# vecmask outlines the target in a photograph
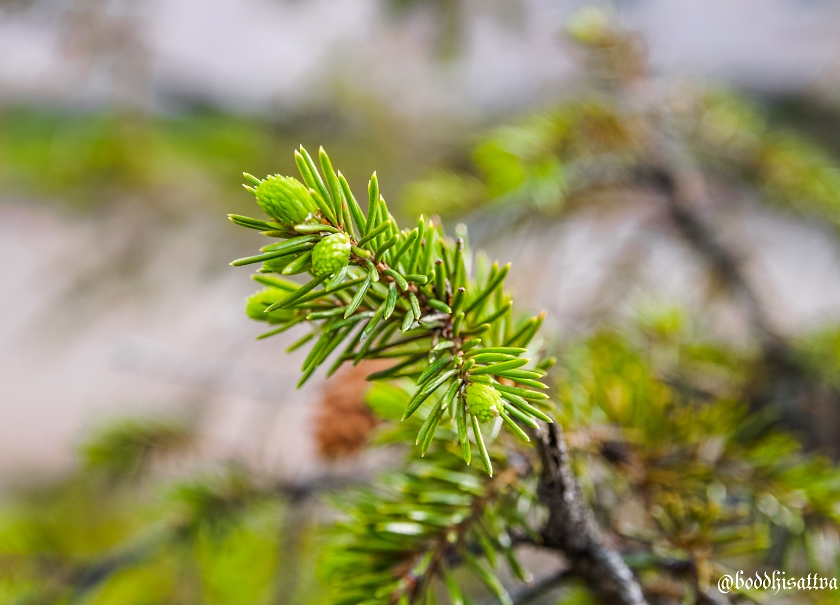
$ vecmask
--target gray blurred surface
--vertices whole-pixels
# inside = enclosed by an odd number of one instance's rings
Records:
[[[428,11],[419,10],[399,19],[381,10],[378,0],[150,0],[144,1],[84,0],[56,3],[34,0],[30,9],[0,12],[0,95],[4,98],[86,104],[121,95],[159,107],[185,97],[251,111],[310,102],[338,82],[366,91],[405,112],[469,112],[521,106],[555,93],[574,66],[558,35],[566,15],[583,2],[547,0],[464,0],[464,38],[457,58],[443,65],[432,60],[436,21]],[[617,4],[623,21],[647,39],[653,68],[661,74],[716,77],[763,92],[789,92],[817,84],[836,91],[840,72],[840,4],[825,0],[706,0],[632,0]],[[135,90],[120,89],[128,75],[145,76]]]

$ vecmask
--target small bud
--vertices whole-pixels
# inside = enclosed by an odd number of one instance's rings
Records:
[[[494,419],[499,415],[499,409],[502,405],[500,394],[491,386],[476,383],[471,383],[466,390],[466,404],[470,413],[482,423],[489,422]]]
[[[349,264],[349,260],[351,247],[351,242],[349,237],[345,233],[341,232],[330,235],[321,239],[315,246],[312,251],[312,268],[315,275],[331,275],[336,273]]]
[[[318,207],[310,192],[301,182],[294,178],[275,175],[266,178],[257,186],[255,194],[259,205],[267,215],[286,227],[289,231],[293,231],[293,226],[310,221],[318,211]]]

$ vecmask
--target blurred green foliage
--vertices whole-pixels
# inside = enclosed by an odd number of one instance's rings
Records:
[[[797,351],[802,363],[818,379],[836,388],[840,388],[840,326],[831,325],[822,329],[815,330],[801,337]]]
[[[697,157],[712,167],[744,180],[747,184],[760,190],[766,200],[786,209],[830,223],[837,227],[840,223],[840,169],[837,165],[837,158],[799,132],[770,124],[765,111],[745,97],[722,89],[702,91],[695,101],[695,107],[675,112],[686,131],[686,139]]]
[[[288,554],[278,542],[287,510],[283,494],[241,467],[231,466],[212,467],[184,474],[183,468],[194,468],[192,451],[183,447],[194,433],[182,421],[136,420],[121,421],[97,434],[81,449],[82,466],[76,475],[51,485],[23,487],[0,507],[0,592],[4,603],[35,603],[136,604],[182,602],[222,604],[292,602],[292,595],[278,596],[277,571],[295,557],[305,579],[305,548]]]
[[[229,184],[237,172],[234,167],[244,156],[263,166],[272,155],[273,140],[259,121],[224,115],[189,115],[169,118],[115,113],[72,113],[30,109],[5,109],[0,116],[0,157],[2,161],[0,185],[4,190],[31,197],[58,197],[83,208],[95,208],[112,202],[121,194],[148,191],[181,184],[197,172],[205,179],[213,175],[213,186],[231,193],[236,189]]]
[[[648,134],[638,116],[624,108],[620,100],[595,96],[563,102],[558,107],[494,131],[473,149],[474,174],[439,170],[424,179],[407,186],[403,194],[408,207],[418,212],[439,212],[446,215],[462,215],[487,204],[521,204],[540,212],[557,215],[565,209],[571,210],[588,201],[599,200],[603,190],[633,187],[634,172],[645,164]],[[689,98],[675,100],[676,109],[670,118],[698,162],[717,174],[761,191],[764,199],[782,208],[837,225],[840,221],[840,170],[835,157],[797,132],[768,126],[764,113],[757,104],[729,90],[701,88],[677,93]]]
[[[405,182],[416,178],[440,151],[428,141],[410,148],[402,144],[404,138],[414,136],[411,125],[400,122],[371,99],[348,99],[346,106],[334,109],[327,105],[302,112],[280,112],[267,116],[247,116],[197,108],[167,115],[112,111],[73,111],[33,107],[0,109],[0,190],[5,198],[55,202],[81,210],[100,210],[128,199],[141,202],[149,211],[157,210],[169,214],[206,212],[207,205],[232,211],[249,208],[247,197],[240,195],[240,181],[243,165],[259,175],[291,172],[296,168],[285,150],[314,139],[329,141],[350,183],[367,179],[367,167],[375,164],[388,176],[394,192]]]
[[[435,212],[456,217],[485,206],[497,210],[504,206],[518,206],[520,211],[554,215],[611,197],[605,194],[644,188],[646,184],[642,177],[660,152],[661,138],[670,142],[703,172],[705,179],[761,192],[762,199],[778,207],[833,224],[840,225],[840,171],[835,157],[800,129],[789,128],[769,118],[767,108],[741,94],[725,88],[679,81],[655,81],[648,76],[644,49],[637,37],[601,11],[583,11],[568,29],[569,36],[582,50],[586,75],[567,98],[546,109],[489,132],[472,150],[470,170],[437,168],[424,179],[405,187],[404,196],[407,206],[415,212]]]
[[[145,421],[127,420],[105,427],[84,446],[81,453],[86,467],[94,471],[117,479],[143,474],[157,452],[165,453],[176,452],[192,445],[194,441],[194,434],[182,423],[159,419]]]

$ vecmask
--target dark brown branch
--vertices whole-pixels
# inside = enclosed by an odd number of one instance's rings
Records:
[[[582,493],[570,466],[568,451],[561,428],[556,423],[548,425],[537,434],[537,444],[542,462],[542,471],[538,491],[540,499],[548,507],[549,517],[542,534],[544,546],[562,552],[568,559],[572,573],[583,580],[604,605],[647,605],[637,580],[620,555],[606,544],[594,519],[583,499]]]

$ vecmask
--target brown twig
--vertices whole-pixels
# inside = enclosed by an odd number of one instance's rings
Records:
[[[542,532],[543,546],[562,552],[568,559],[572,573],[583,580],[604,605],[647,605],[639,583],[620,555],[606,544],[590,510],[585,503],[579,486],[570,466],[569,456],[562,430],[555,422],[536,434],[537,445],[542,462],[542,471],[538,492],[540,499],[548,508],[549,518]]]

